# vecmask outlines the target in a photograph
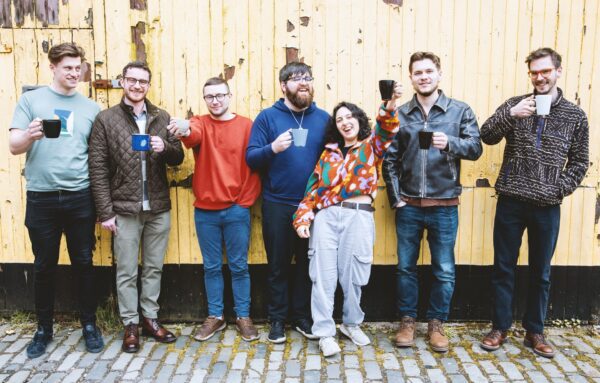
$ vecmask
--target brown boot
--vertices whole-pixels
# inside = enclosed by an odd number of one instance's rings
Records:
[[[408,316],[403,316],[401,319],[398,331],[396,332],[395,339],[395,343],[397,347],[410,347],[414,345],[415,323],[415,318]]]
[[[433,350],[437,352],[447,352],[449,347],[448,339],[445,335],[442,322],[438,319],[434,319],[429,321],[428,326],[428,336],[430,345]]]
[[[217,331],[221,331],[226,327],[226,323],[224,319],[212,316],[208,316],[196,334],[194,335],[194,339],[200,341],[204,341],[212,337]]]
[[[507,337],[507,331],[502,331],[497,329],[493,329],[487,333],[480,343],[480,347],[488,351],[494,351],[500,348],[501,345],[506,341]]]
[[[546,341],[544,335],[535,333],[527,332],[524,339],[524,346],[532,348],[533,352],[541,356],[548,358],[554,358],[555,352],[551,345]]]
[[[142,321],[142,334],[144,335],[153,337],[157,341],[163,343],[171,343],[176,341],[176,336],[171,332],[164,327],[160,323],[156,318],[146,318],[144,317]]]
[[[138,324],[131,323],[127,325],[126,324],[124,332],[122,346],[122,351],[129,353],[134,353],[138,351],[140,346],[139,341],[139,333]]]
[[[249,317],[238,317],[236,320],[236,326],[240,334],[241,338],[245,341],[251,341],[255,340],[259,338],[258,331]]]

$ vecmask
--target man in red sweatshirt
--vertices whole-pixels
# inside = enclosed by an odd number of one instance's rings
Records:
[[[203,94],[209,113],[201,116],[195,116],[190,119],[189,129],[183,124],[172,119],[169,129],[181,140],[185,147],[193,149],[195,164],[193,183],[196,229],[204,265],[204,280],[208,303],[208,317],[193,338],[203,342],[226,327],[223,310],[222,242],[225,245],[231,277],[237,328],[245,342],[258,339],[258,333],[250,318],[250,281],[247,260],[250,232],[250,214],[249,209],[259,196],[261,188],[259,175],[248,167],[245,160],[245,151],[248,144],[252,123],[251,119],[232,113],[229,109],[232,95],[226,81],[220,78],[209,78],[203,88]]]

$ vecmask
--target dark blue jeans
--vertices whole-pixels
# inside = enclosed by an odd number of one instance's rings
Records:
[[[68,251],[72,267],[77,275],[78,283],[80,318],[82,324],[95,323],[97,302],[94,284],[94,272],[92,260],[92,254],[95,243],[94,233],[96,218],[94,203],[90,189],[72,192],[68,191],[42,192],[27,191],[27,199],[25,224],[28,229],[34,255],[34,282],[35,302],[38,324],[47,328],[51,328],[53,322],[55,291],[55,273],[58,261],[61,237],[64,232],[66,238]]]
[[[230,269],[235,312],[238,317],[250,317],[250,279],[247,260],[250,234],[250,210],[235,204],[228,208],[220,210],[195,209],[195,222],[197,235],[203,258],[205,287],[208,301],[208,312],[210,316],[222,316],[224,308],[223,299],[224,285],[222,271],[222,244],[225,243],[228,265]]]
[[[311,288],[312,284],[308,274],[308,239],[299,238],[292,225],[292,216],[298,207],[266,201],[263,201],[262,210],[263,236],[268,262],[268,285],[270,296],[268,307],[268,316],[271,321],[284,321],[288,315],[288,310],[291,305],[291,320],[311,318],[310,306]],[[296,270],[294,274],[290,274],[290,267],[293,256],[295,256],[296,264]],[[288,286],[293,281],[293,293],[289,303]]]
[[[528,256],[529,274],[527,301],[527,307],[522,322],[523,327],[528,331],[535,333],[543,332],[550,287],[550,265],[556,246],[560,223],[560,206],[540,207],[505,196],[499,196],[497,204],[494,226],[494,262],[492,279],[493,297],[493,327],[502,330],[508,330],[512,324],[513,300],[515,272],[524,230],[527,228],[529,252]]]
[[[455,266],[454,249],[458,226],[458,206],[418,207],[407,205],[396,210],[396,221],[398,265],[397,270],[397,309],[400,316],[417,317],[418,288],[417,263],[420,252],[420,245],[424,229],[428,232],[427,239],[431,253],[431,263],[434,279],[429,299],[428,309],[426,315],[427,320],[438,319],[442,321],[447,320],[455,283]]]

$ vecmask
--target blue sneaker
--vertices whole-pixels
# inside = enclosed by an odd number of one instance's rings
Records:
[[[34,335],[33,340],[29,344],[26,351],[28,358],[32,359],[40,356],[44,354],[46,350],[48,343],[52,340],[53,336],[52,329],[45,328],[39,325],[38,328]]]
[[[93,353],[99,353],[104,347],[104,342],[100,331],[94,323],[89,323],[84,325],[82,331],[87,351]]]

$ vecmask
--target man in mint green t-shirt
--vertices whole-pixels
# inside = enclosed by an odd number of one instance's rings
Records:
[[[38,327],[32,341],[27,348],[28,358],[41,357],[52,338],[55,286],[55,271],[58,261],[61,236],[65,234],[71,264],[78,277],[80,319],[87,351],[100,352],[104,346],[102,336],[96,326],[96,303],[92,257],[95,240],[94,232],[96,217],[88,172],[88,141],[93,120],[100,109],[96,103],[77,92],[76,88],[81,74],[82,63],[85,59],[83,49],[74,43],[64,43],[52,47],[48,54],[54,81],[49,86],[36,89],[22,95],[16,107],[10,128],[9,149],[15,155],[26,153],[25,172],[27,195],[25,224],[28,230],[34,256],[34,291]],[[60,135],[56,138],[50,138],[51,134],[43,132],[44,119],[60,119]]]

